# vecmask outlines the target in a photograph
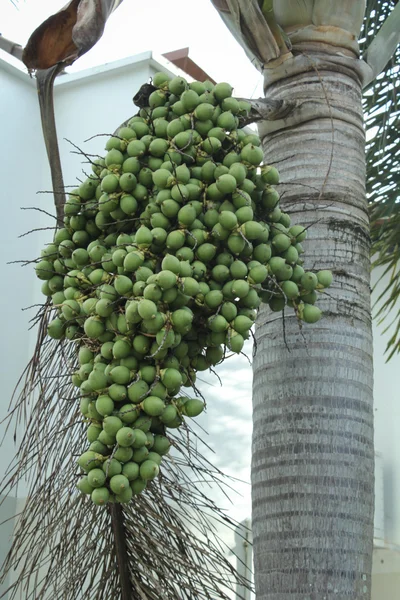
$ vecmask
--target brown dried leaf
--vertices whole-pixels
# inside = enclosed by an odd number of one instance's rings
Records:
[[[224,12],[229,12],[229,8],[226,0],[210,0],[212,1],[212,3],[217,10]]]
[[[85,53],[94,46],[101,37],[103,33],[106,21],[113,11],[121,4],[123,0],[71,0],[65,7],[44,21],[32,34],[23,52],[22,60],[29,70],[48,69],[61,62],[65,64],[72,64],[77,58]]]

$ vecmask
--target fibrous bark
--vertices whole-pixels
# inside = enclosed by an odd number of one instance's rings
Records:
[[[254,422],[252,471],[254,548],[257,600],[275,600],[370,599],[373,528],[374,480],[372,346],[369,276],[369,229],[365,191],[364,131],[361,101],[361,84],[356,67],[352,70],[350,57],[345,68],[333,62],[329,69],[329,54],[325,46],[323,56],[305,47],[299,59],[309,68],[293,68],[285,62],[286,77],[265,78],[267,99],[303,103],[308,101],[315,104],[314,115],[304,118],[300,117],[272,131],[263,123],[265,163],[276,163],[284,183],[278,190],[283,194],[282,203],[296,220],[309,227],[305,268],[333,269],[334,284],[319,302],[325,314],[319,323],[301,328],[292,311],[288,311],[283,324],[280,314],[263,309],[258,317],[257,350],[254,365]],[[321,71],[314,66],[323,59],[327,66]]]

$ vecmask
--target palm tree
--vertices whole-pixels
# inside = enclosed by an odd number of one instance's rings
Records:
[[[362,89],[368,90],[363,107],[370,111],[368,127],[378,127],[378,134],[367,144],[370,164],[382,150],[382,139],[390,139],[385,152],[391,155],[391,167],[383,170],[387,187],[376,189],[377,174],[370,165],[367,181],[374,225],[372,231],[377,263],[395,267],[399,248],[393,242],[399,215],[394,193],[396,161],[393,118],[388,118],[390,107],[390,79],[396,72],[388,63],[398,44],[400,12],[397,2],[368,1],[367,10],[365,0],[279,0],[212,0],[225,22],[265,77],[266,100],[254,102],[254,115],[263,139],[266,162],[277,165],[281,173],[281,198],[293,219],[309,225],[308,259],[315,268],[332,268],[336,283],[324,301],[325,318],[317,325],[302,331],[291,314],[281,316],[261,309],[257,329],[257,352],[254,370],[254,421],[252,474],[254,547],[257,600],[321,598],[370,598],[373,525],[373,497],[372,346],[369,285],[370,245],[366,189]],[[135,593],[157,598],[157,588],[141,580],[141,571],[133,568],[136,555],[120,534],[122,525],[128,532],[135,525],[129,512],[125,522],[111,511],[104,524],[116,535],[105,539],[101,552],[111,551],[122,574],[131,568],[131,579],[140,587],[129,593],[130,581],[113,579],[108,590],[120,590],[123,598]],[[54,58],[49,57],[41,29],[24,55],[29,67],[46,69],[58,61],[69,63],[89,48],[80,44],[72,26]],[[177,589],[168,580],[168,567],[163,554],[163,534],[158,535],[159,553],[145,555],[143,565],[157,558],[164,596],[172,598]],[[186,566],[188,536],[170,536]],[[179,578],[183,586],[197,585],[205,570],[195,572],[192,579]],[[400,291],[393,278],[387,307],[393,305]],[[79,518],[89,518],[79,506],[71,530],[76,537]],[[102,580],[84,593],[102,597]],[[143,529],[151,522],[151,510],[143,505]],[[71,2],[65,9],[73,21],[79,3]],[[56,75],[52,68],[41,76],[44,87]],[[361,45],[364,60],[360,60],[357,38],[364,23]],[[102,27],[92,28],[91,44],[101,35]],[[121,2],[108,0],[104,17]],[[51,440],[51,421],[43,421],[43,429]],[[57,550],[60,556],[71,551],[71,543]],[[164,520],[175,519],[173,511],[165,508]],[[59,505],[65,513],[67,502],[62,498]],[[103,574],[106,580],[108,563],[104,561]],[[171,473],[171,485],[177,486],[175,475]],[[42,50],[43,62],[34,62]],[[398,350],[397,336],[390,346]],[[221,577],[211,579],[214,589]],[[200,584],[205,598],[209,590]],[[51,355],[52,347],[43,350]],[[47,396],[41,398],[44,407]]]
[[[266,99],[282,101],[282,113],[259,123],[266,162],[280,166],[282,200],[293,218],[309,225],[308,259],[318,268],[332,268],[336,280],[325,300],[323,322],[302,332],[291,314],[284,317],[284,337],[281,319],[265,308],[259,312],[257,332],[257,354],[254,366],[252,490],[256,600],[322,598],[370,598],[373,526],[374,483],[372,347],[369,286],[370,250],[368,211],[365,184],[365,142],[363,124],[362,89],[367,86],[384,92],[375,115],[370,116],[370,124],[387,129],[388,81],[374,83],[397,47],[400,11],[392,2],[371,2],[367,14],[365,1],[259,1],[213,0],[213,4],[249,56],[263,70]],[[380,252],[378,261],[393,264],[399,246],[388,253],[397,217],[377,231],[377,220],[396,213],[393,179],[388,181],[390,194],[374,189],[372,170],[368,173],[375,228],[375,248]],[[366,14],[365,40],[374,42],[364,49],[364,60],[360,60],[357,40]],[[369,144],[370,157],[376,159],[377,139]],[[377,96],[373,94],[364,103],[371,109]],[[381,16],[388,17],[377,35]]]

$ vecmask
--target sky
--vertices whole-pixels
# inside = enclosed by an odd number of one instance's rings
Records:
[[[229,81],[234,87],[234,95],[246,97],[259,97],[262,93],[262,76],[252,65],[242,49],[227,29],[209,0],[147,0],[140,2],[136,0],[124,0],[107,22],[105,33],[97,45],[67,70],[76,71],[99,65],[150,50],[157,54],[161,54],[189,46],[189,56],[216,81]],[[24,46],[32,32],[49,16],[66,5],[66,0],[0,0],[0,11],[1,17],[0,34]]]

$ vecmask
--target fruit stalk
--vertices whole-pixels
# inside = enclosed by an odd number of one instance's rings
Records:
[[[129,572],[129,564],[127,558],[126,538],[125,533],[123,512],[121,506],[117,504],[110,504],[109,509],[111,517],[112,526],[114,537],[115,550],[118,567],[118,571],[120,579],[121,591],[121,600],[131,600],[135,598],[133,594]]]
[[[43,134],[51,173],[53,191],[58,225],[63,227],[64,210],[65,198],[63,177],[57,135],[54,110],[53,90],[55,78],[63,68],[63,63],[59,63],[50,69],[42,70],[36,72],[38,94],[40,109]]]

